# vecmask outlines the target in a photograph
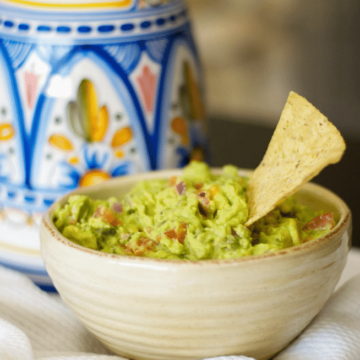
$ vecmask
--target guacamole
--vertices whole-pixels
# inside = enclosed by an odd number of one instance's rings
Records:
[[[133,189],[121,199],[95,200],[83,195],[71,195],[65,206],[55,208],[53,220],[56,227],[65,237],[76,243],[89,248],[113,254],[150,257],[165,259],[185,259],[190,260],[235,258],[275,251],[303,243],[326,234],[335,225],[333,213],[316,213],[300,205],[291,196],[267,215],[248,227],[244,225],[249,215],[246,193],[248,178],[239,176],[236,166],[224,166],[221,175],[212,174],[209,167],[204,163],[193,161],[183,171],[182,176],[176,176],[169,179],[157,179],[143,181],[135,185]]]

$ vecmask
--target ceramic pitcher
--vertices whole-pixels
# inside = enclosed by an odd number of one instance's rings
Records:
[[[192,158],[204,158],[206,154],[206,131],[200,66],[186,8],[182,0],[5,0],[0,3],[0,201],[1,209],[0,232],[0,264],[23,271],[45,289],[52,288],[40,255],[38,229],[42,214],[59,196],[79,186],[91,185],[110,178],[155,169],[183,166]]]

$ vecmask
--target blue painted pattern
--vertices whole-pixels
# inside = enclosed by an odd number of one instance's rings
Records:
[[[90,33],[92,30],[93,29],[89,26],[79,26],[77,29],[78,32],[81,33]]]
[[[153,18],[144,20],[140,18],[141,22],[125,22],[118,26],[116,22],[103,24],[95,26],[90,26],[91,20],[89,24],[67,25],[57,25],[51,26],[48,21],[47,24],[39,24],[35,27],[35,31],[41,34],[55,32],[59,34],[68,34],[74,32],[81,34],[89,34],[95,32],[102,35],[110,34],[116,32],[119,36],[123,33],[127,33],[136,29],[147,31],[151,28],[153,30],[160,31],[168,24],[173,24],[170,26],[176,26],[176,22],[181,19],[186,20],[188,15],[186,11],[182,10],[175,13],[176,14],[171,14],[166,17],[162,16],[154,19]],[[3,21],[0,17],[0,33],[1,31],[1,26],[6,32],[6,29],[12,29],[16,26],[17,30],[22,33],[29,30],[33,27],[31,23],[27,23],[25,18],[21,23],[16,23],[16,21],[7,19]]]
[[[125,23],[127,24],[122,24],[120,27],[121,31],[127,32],[133,30],[135,27],[135,25],[131,23]]]
[[[111,32],[115,30],[115,26],[113,25],[102,25],[97,28],[98,33],[99,32],[102,33],[106,33]]]
[[[60,33],[70,33],[72,31],[71,27],[67,26],[58,26],[56,29],[57,32]]]
[[[183,0],[174,0],[165,5],[151,7],[148,2],[135,1],[134,6],[123,11],[95,11],[73,13],[57,12],[55,16],[48,11],[12,7],[0,3],[0,101],[0,126],[5,126],[12,137],[8,142],[1,142],[0,155],[0,210],[4,221],[11,225],[11,217],[23,222],[24,227],[39,223],[39,216],[62,195],[79,186],[87,185],[98,178],[102,179],[167,167],[183,166],[189,161],[194,147],[207,147],[203,136],[201,116],[187,115],[199,109],[199,104],[195,105],[190,93],[197,93],[201,87],[201,72],[187,14]],[[182,122],[181,133],[170,125],[177,118]],[[6,94],[12,94],[9,100]]]
[[[21,31],[28,31],[30,29],[30,25],[28,24],[21,23],[18,25],[18,29]]]
[[[14,26],[14,22],[12,21],[7,20],[3,22],[4,26],[4,27],[9,28],[15,27]]]
[[[124,74],[123,81],[131,74],[138,65],[143,53],[147,53],[150,59],[162,66],[169,62],[169,54],[167,50],[173,48],[178,39],[184,39],[180,42],[186,44],[182,33],[171,37],[164,36],[155,40],[139,41],[131,43],[120,43],[113,45],[87,45],[87,51],[101,57],[110,64],[113,62],[114,69],[119,75],[123,70]],[[83,51],[81,46],[70,46],[36,45],[11,41],[2,41],[3,45],[7,50],[7,55],[11,61],[13,69],[19,69],[31,53],[35,53],[42,59],[56,69],[57,64],[61,64],[67,61],[67,55]],[[79,185],[82,174],[75,166],[63,161],[59,163],[59,170],[61,174],[61,180],[52,191],[56,189],[59,195]],[[85,172],[94,169],[103,168],[110,154],[100,155],[92,151],[90,147],[84,146],[83,153]],[[156,168],[160,165],[154,160],[159,159],[160,143],[158,138],[166,136],[160,134],[160,123],[156,122],[155,131],[149,139],[148,149],[153,151],[152,160],[153,158],[152,168]],[[52,198],[48,201],[38,197],[38,191],[46,190],[36,186],[34,191],[27,187],[21,190],[31,190],[34,194],[20,197],[24,199],[24,210],[29,206],[25,205],[31,202],[37,204],[39,210],[43,210],[46,206],[45,204],[52,202],[56,198]],[[111,176],[118,176],[129,173],[132,164],[126,161],[114,166],[108,170]],[[189,159],[190,153],[187,147],[180,147],[176,152],[180,157],[178,165],[182,167]],[[42,141],[33,124],[32,133],[32,138],[24,142],[34,144]],[[14,192],[9,190],[6,195],[0,203],[7,204],[13,200],[19,198]],[[27,151],[27,168],[31,172],[31,159],[35,156],[33,150]],[[8,178],[0,176],[0,182],[8,182]],[[37,110],[34,116],[34,125],[37,124]],[[26,176],[27,182],[31,184],[29,172]],[[141,132],[146,133],[146,126],[143,124]],[[138,114],[144,111],[138,106]],[[163,88],[162,82],[159,85],[159,90]],[[194,136],[194,145],[198,137]],[[40,109],[40,98],[37,108]],[[169,77],[164,76],[162,81]],[[128,84],[129,89],[133,86]],[[38,129],[45,129],[43,126]]]
[[[49,26],[45,25],[40,25],[37,27],[37,31],[40,32],[51,32],[52,30],[53,29]]]

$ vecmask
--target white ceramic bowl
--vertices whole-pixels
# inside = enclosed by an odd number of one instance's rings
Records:
[[[48,271],[64,301],[91,332],[109,348],[119,355],[133,359],[159,360],[202,359],[206,357],[241,354],[261,359],[268,359],[281,350],[301,332],[321,309],[330,296],[338,281],[345,265],[351,237],[351,214],[345,203],[333,193],[317,185],[307,184],[296,195],[300,202],[315,208],[334,212],[338,222],[335,228],[326,236],[310,242],[274,253],[231,260],[174,261],[122,256],[102,253],[79,246],[63,237],[54,226],[52,220],[53,206],[44,217],[41,229],[42,254]],[[141,179],[165,177],[180,174],[181,170],[172,170],[118,178],[94,187],[77,189],[73,194],[87,194],[94,198],[120,197]],[[67,196],[59,200],[62,204],[67,201]]]

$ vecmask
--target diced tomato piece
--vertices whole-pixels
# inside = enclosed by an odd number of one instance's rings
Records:
[[[315,230],[332,229],[335,225],[334,215],[332,212],[328,212],[318,216],[311,220],[311,221],[304,225],[303,230],[306,231],[311,230]]]
[[[141,247],[143,247],[148,250],[151,250],[154,244],[154,241],[152,239],[146,238],[142,237],[144,238],[140,238],[137,242],[137,244]]]
[[[148,238],[142,237],[137,240],[135,248],[133,246],[134,244],[130,242],[131,243],[126,244],[126,253],[131,254],[133,254],[137,256],[141,256],[142,255],[147,251],[153,250],[155,243],[153,240]]]
[[[176,231],[174,229],[170,229],[172,230],[169,230],[164,233],[168,238],[173,239],[177,239],[178,237]]]
[[[130,255],[135,253],[134,252],[134,251],[131,247],[127,246],[126,245],[125,253]]]
[[[185,223],[181,223],[181,224],[178,231],[178,241],[182,244],[183,244],[187,233],[187,224]]]
[[[199,190],[203,187],[203,183],[196,183],[195,186],[196,189]]]
[[[184,241],[187,233],[187,227],[186,223],[181,223],[177,232],[173,229],[169,230],[164,233],[167,237],[171,239],[176,240],[180,243],[183,244]]]
[[[96,218],[100,217],[103,221],[113,226],[123,225],[123,223],[119,220],[116,217],[114,213],[110,210],[102,206],[99,206],[96,210],[94,214],[95,219]]]

